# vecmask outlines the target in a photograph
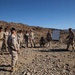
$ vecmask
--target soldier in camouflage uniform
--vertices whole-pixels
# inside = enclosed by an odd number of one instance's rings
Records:
[[[26,33],[24,35],[25,43],[25,47],[28,47],[29,38],[29,34],[27,30]]]
[[[22,48],[21,42],[21,38],[22,38],[20,33],[20,29],[17,33],[18,42],[19,46],[19,48]]]
[[[69,29],[69,34],[66,39],[68,39],[67,48],[66,49],[68,50],[71,44],[72,46],[72,50],[74,50],[74,33],[70,27]]]
[[[8,28],[6,26],[4,34],[4,39],[5,51],[8,51],[8,46],[7,42],[9,34]]]
[[[1,30],[4,28],[0,27],[0,45],[1,55],[3,52],[3,46],[4,36],[4,32]]]
[[[24,42],[24,36],[22,30],[19,30],[19,36],[18,34],[20,41],[20,48],[25,47],[23,46]]]
[[[12,56],[11,66],[11,68],[12,66],[11,71],[14,71],[16,69],[15,66],[18,65],[18,55],[19,49],[17,37],[16,29],[14,28],[12,28],[11,31],[10,42],[10,46],[9,46],[11,50],[12,55],[11,53]]]
[[[46,36],[47,42],[47,46],[50,47],[52,38],[51,32],[48,30],[48,32]]]
[[[45,47],[45,42],[46,44],[44,37],[41,37],[40,42],[40,47]]]
[[[30,30],[30,36],[29,34],[30,43],[32,48],[35,47],[35,36],[33,30]]]

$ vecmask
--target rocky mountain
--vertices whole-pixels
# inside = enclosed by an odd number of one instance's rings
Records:
[[[0,21],[0,26],[4,27],[2,28],[9,27],[10,30],[13,26],[14,27],[18,30],[16,31],[20,30],[24,31],[23,32],[27,30],[29,31],[32,30],[34,31],[36,39],[39,40],[41,36],[42,36],[46,37],[46,33],[47,33],[49,29],[51,32],[56,29],[46,28],[45,28],[37,26],[30,26],[26,24],[18,23],[10,22]]]

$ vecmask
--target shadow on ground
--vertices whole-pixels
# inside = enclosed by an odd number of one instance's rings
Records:
[[[36,50],[34,51],[43,52],[69,52],[71,50],[61,49],[52,49],[46,50],[40,49],[42,50]]]
[[[10,67],[10,65],[0,65],[0,71],[10,72],[12,71],[5,68]]]
[[[5,55],[10,55],[10,53],[9,52],[5,52],[1,53],[0,51],[0,55],[4,54]]]
[[[0,67],[12,67],[9,65],[0,65]]]
[[[3,69],[5,68],[0,68],[0,71],[11,72],[11,70]]]

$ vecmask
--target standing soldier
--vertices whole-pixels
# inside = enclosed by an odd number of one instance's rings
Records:
[[[18,39],[18,43],[20,48],[24,47],[23,46],[23,44],[24,40],[23,42],[24,37],[22,31],[23,30],[19,30],[17,35]]]
[[[20,38],[21,36],[20,41],[21,48],[25,46],[23,46],[24,42],[24,36],[22,30],[20,30]]]
[[[0,27],[0,46],[1,54],[3,53],[2,49],[3,51],[3,46],[4,36],[4,32],[1,30],[4,28]]]
[[[5,50],[8,51],[7,47],[8,48],[7,40],[8,40],[9,33],[8,28],[5,28],[4,37],[4,38]]]
[[[70,45],[72,45],[72,49],[74,50],[74,33],[70,27],[69,30],[69,34],[66,39],[68,39],[67,48],[66,49],[68,50]]]
[[[20,49],[21,47],[21,38],[20,31],[21,30],[17,31],[17,36],[19,47]]]
[[[28,47],[29,38],[29,34],[27,30],[25,34],[24,35],[24,36],[26,47]]]
[[[11,29],[10,42],[12,43],[8,44],[11,46],[9,46],[11,50],[12,55],[11,68],[12,66],[11,71],[12,71],[16,70],[15,66],[18,65],[18,56],[19,48],[18,44],[17,37],[16,29],[14,28]]]
[[[35,38],[33,30],[30,30],[30,41],[31,47],[35,47]]]
[[[47,46],[50,47],[52,38],[51,32],[48,30],[48,32],[46,36],[47,42]]]

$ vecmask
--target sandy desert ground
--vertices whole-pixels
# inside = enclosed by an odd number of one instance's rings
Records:
[[[54,43],[56,42],[52,42],[51,47],[52,48],[47,47],[49,48],[45,47],[47,48],[38,48],[40,47],[34,48],[22,48],[20,51],[19,58],[19,62],[20,66],[19,66],[18,70],[14,71],[16,72],[11,73],[10,71],[11,67],[10,68],[11,60],[11,56],[10,54],[5,52],[2,56],[0,53],[0,75],[75,75],[75,52],[71,52],[67,50],[65,50],[66,46],[66,44],[58,42]],[[70,49],[71,51],[71,46]]]

